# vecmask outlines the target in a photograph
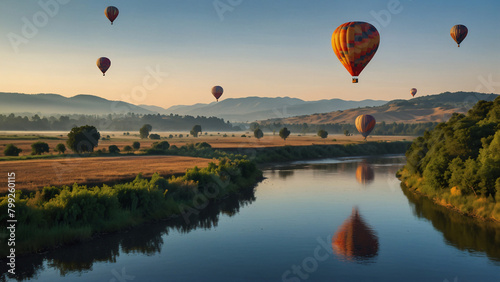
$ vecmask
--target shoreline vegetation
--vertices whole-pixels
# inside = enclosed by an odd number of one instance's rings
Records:
[[[220,158],[217,163],[212,161],[207,168],[191,168],[182,176],[173,176],[167,179],[155,174],[149,179],[143,178],[140,173],[134,181],[110,186],[106,185],[90,187],[77,184],[59,187],[48,186],[39,191],[27,193],[16,191],[16,219],[24,224],[18,225],[16,232],[16,253],[21,254],[39,252],[56,247],[88,240],[99,234],[113,232],[132,227],[147,222],[177,217],[183,218],[188,224],[191,216],[199,213],[211,202],[219,202],[228,197],[254,186],[262,177],[262,173],[257,167],[255,163],[245,159],[236,159]],[[2,197],[0,203],[2,222],[6,222],[8,197]],[[1,256],[7,255],[7,246],[2,244],[0,251]],[[7,236],[5,232],[3,227],[0,235]]]
[[[411,191],[419,193],[431,199],[436,203],[457,211],[463,214],[485,220],[500,222],[500,98],[496,98],[493,102],[479,101],[466,115],[454,113],[448,122],[439,124],[435,129],[426,133],[414,141],[406,154],[407,162],[403,169],[398,171],[397,176]]]
[[[197,167],[190,169],[182,176],[172,176],[167,179],[157,174],[148,179],[139,174],[133,181],[111,185],[88,186],[80,184],[59,187],[49,186],[37,191],[16,191],[16,215],[19,222],[23,222],[16,231],[16,251],[20,254],[34,253],[60,246],[88,240],[99,234],[113,232],[136,226],[142,223],[176,217],[180,217],[186,222],[190,222],[190,216],[203,212],[203,208],[210,203],[223,202],[225,198],[236,195],[246,189],[253,188],[262,178],[262,172],[257,165],[266,163],[321,158],[391,154],[403,154],[411,142],[400,141],[398,142],[368,142],[361,144],[297,146],[233,149],[229,150],[213,149],[206,143],[191,144],[180,148],[157,149],[153,148],[145,150],[147,155],[176,155],[201,157],[215,159],[207,167],[201,169]],[[1,221],[6,222],[8,198],[5,196],[0,198]],[[1,255],[7,254],[6,245],[0,249]]]

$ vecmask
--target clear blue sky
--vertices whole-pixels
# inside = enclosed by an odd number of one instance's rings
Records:
[[[500,92],[500,57],[498,52],[500,45],[500,1],[437,1],[385,0],[381,1],[285,0],[182,0],[160,1],[115,0],[105,1],[40,0],[44,3],[57,3],[57,11],[50,15],[35,1],[0,0],[0,55],[2,62],[0,69],[0,92],[45,93],[57,93],[68,97],[80,94],[91,94],[114,100],[126,100],[135,104],[153,104],[164,107],[180,104],[208,103],[214,101],[209,91],[213,85],[222,85],[226,91],[221,98],[255,96],[271,97],[288,96],[308,100],[339,98],[348,100],[409,98],[409,88],[417,87],[420,95],[435,94],[446,91],[461,91]],[[360,83],[352,84],[348,73],[336,58],[331,46],[331,36],[336,27],[347,21],[366,21],[376,26],[381,36],[379,51],[360,76]],[[459,49],[448,33],[454,24],[465,24],[469,29],[469,34]],[[109,5],[117,6],[121,13],[112,27],[104,15],[104,8]],[[111,58],[112,65],[104,78],[94,63],[100,56]],[[218,12],[213,3],[226,6],[227,10]],[[499,84],[483,85],[489,79]],[[35,25],[36,31],[25,27],[31,24]],[[156,79],[150,76],[150,72],[157,72]],[[49,12],[55,9],[54,5],[49,5]]]

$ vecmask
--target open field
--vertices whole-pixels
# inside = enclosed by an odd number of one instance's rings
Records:
[[[265,136],[260,141],[253,137],[253,133],[241,132],[210,132],[197,138],[191,137],[186,137],[187,132],[159,132],[160,137],[168,137],[171,133],[174,138],[161,139],[168,141],[171,145],[175,145],[179,147],[187,144],[201,142],[207,142],[214,148],[242,148],[265,147],[275,147],[287,145],[294,146],[304,146],[318,144],[340,144],[359,143],[364,141],[361,135],[348,136],[342,135],[329,135],[327,139],[322,139],[316,135],[311,133],[304,135],[292,134],[287,138],[286,142],[277,135],[265,132]],[[31,155],[31,144],[37,141],[42,141],[48,143],[51,150],[50,154],[58,154],[52,150],[60,143],[66,144],[66,133],[58,132],[37,132],[38,135],[48,137],[51,139],[27,140],[34,133],[24,132],[25,133],[17,132],[13,133],[5,132],[0,132],[0,156],[4,156],[3,151],[6,145],[11,143],[17,146],[23,150],[21,156]],[[141,142],[141,149],[145,149],[150,148],[152,143],[160,140],[141,139],[137,136],[124,136],[122,132],[101,132],[101,138],[109,135],[111,140],[100,140],[99,145],[95,150],[107,148],[111,145],[117,145],[122,151],[124,146],[130,145],[135,141]],[[417,137],[411,136],[369,136],[368,141],[399,141],[406,140],[410,141]],[[183,138],[178,137],[180,133],[183,134]],[[58,137],[60,140],[54,140],[53,137]],[[248,137],[240,137],[245,134]]]
[[[71,185],[76,182],[80,184],[101,184],[134,179],[138,173],[142,172],[144,176],[149,177],[156,172],[163,176],[185,173],[187,169],[197,166],[201,168],[206,166],[213,160],[200,158],[177,156],[122,156],[118,157],[69,158],[58,159],[42,160],[7,161],[0,162],[0,175],[7,177],[8,172],[16,172],[16,189],[25,190],[37,190],[47,185],[53,185],[57,186],[66,185]],[[0,188],[0,193],[7,192],[7,186],[5,185]]]

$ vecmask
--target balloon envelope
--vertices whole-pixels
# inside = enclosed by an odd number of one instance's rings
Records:
[[[104,12],[106,17],[111,21],[111,25],[117,17],[119,13],[119,9],[113,6],[108,6],[105,10]]]
[[[105,75],[105,73],[109,68],[111,64],[111,62],[108,58],[104,57],[100,57],[97,61],[97,65],[100,70],[102,71],[103,75],[104,77]]]
[[[220,86],[214,86],[212,89],[212,93],[214,97],[218,100],[221,96],[223,93],[223,88]]]
[[[370,115],[361,115],[356,118],[355,123],[357,129],[362,135],[366,140],[366,138],[371,132],[374,128],[376,123],[376,121],[374,117]]]
[[[373,169],[370,164],[366,163],[362,162],[364,163],[359,163],[356,172],[356,178],[359,183],[365,185],[371,183],[374,179],[374,173]]]
[[[416,94],[417,92],[417,89],[416,88],[412,88],[410,91],[410,92],[413,98]]]
[[[380,40],[380,36],[376,28],[371,24],[364,22],[347,22],[336,28],[332,35],[332,47],[337,57],[344,66],[353,77],[353,83],[357,83],[357,77],[370,61],[372,59],[378,48]]]
[[[363,262],[369,260],[373,260],[378,255],[379,243],[378,237],[371,227],[366,223],[359,213],[358,208],[353,208],[351,216],[340,226],[335,234],[332,238],[332,247],[334,252],[338,255],[349,261]]]
[[[451,36],[455,41],[458,45],[458,47],[460,47],[460,43],[465,39],[468,33],[468,30],[466,26],[462,25],[456,25],[451,28],[450,33]]]

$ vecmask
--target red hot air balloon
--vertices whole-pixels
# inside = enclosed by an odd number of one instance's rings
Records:
[[[223,88],[220,86],[215,86],[212,88],[212,92],[213,96],[216,98],[217,102],[218,100],[221,96],[223,93]]]
[[[361,263],[374,260],[378,256],[379,244],[379,240],[375,232],[364,220],[359,213],[358,208],[353,208],[352,214],[338,229],[336,233],[332,238],[332,246],[334,253],[348,261],[353,261]]]
[[[374,128],[376,123],[376,121],[374,117],[370,115],[361,115],[356,118],[355,123],[357,130],[361,133],[365,140],[366,140],[366,138],[371,132]]]
[[[416,88],[412,88],[410,91],[410,93],[412,96],[413,98],[416,94],[417,92],[417,89]]]
[[[378,48],[380,40],[380,36],[376,28],[371,24],[364,22],[347,22],[336,28],[332,35],[332,46],[333,50],[340,61],[352,76],[352,82],[357,84],[359,75],[373,57]]]
[[[462,25],[456,25],[451,28],[450,33],[451,36],[455,41],[458,45],[458,47],[460,47],[460,43],[465,39],[468,33],[468,30],[466,26]]]
[[[106,17],[111,21],[111,25],[112,25],[114,21],[117,17],[119,13],[119,9],[113,6],[108,6],[105,10],[104,12]]]
[[[111,62],[108,58],[104,57],[100,57],[97,61],[97,65],[100,70],[102,71],[103,75],[104,77],[105,75],[105,73],[109,68],[111,64]]]

